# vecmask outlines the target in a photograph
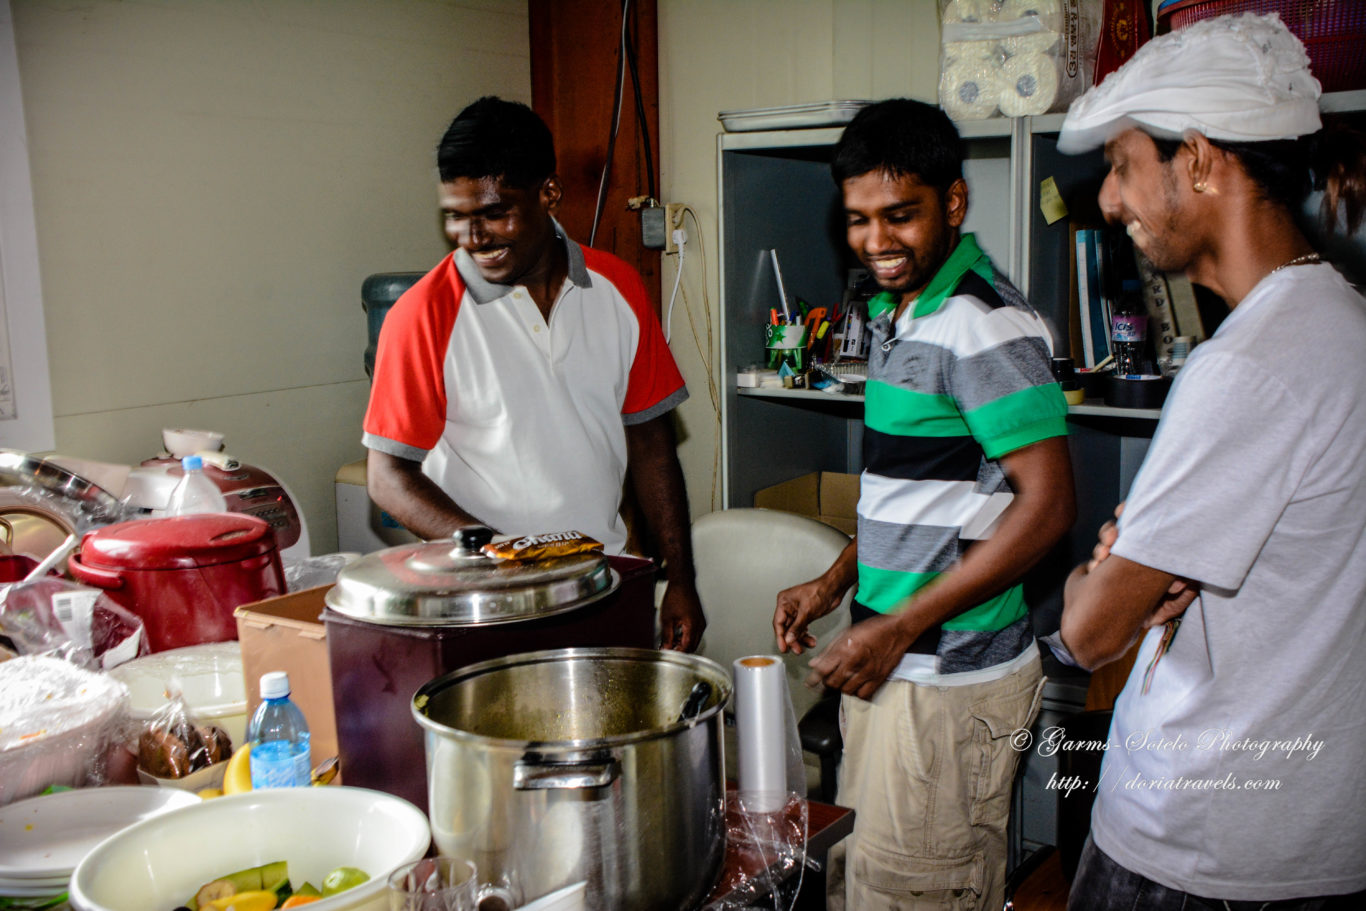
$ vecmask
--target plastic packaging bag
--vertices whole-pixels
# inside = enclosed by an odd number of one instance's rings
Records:
[[[109,669],[150,651],[141,619],[113,601],[102,590],[81,585],[59,577],[44,576],[31,581],[0,586],[0,633],[10,639],[19,655],[51,655],[90,670]]]
[[[341,569],[348,564],[358,558],[360,554],[353,552],[338,552],[296,560],[284,559],[283,566],[287,592],[291,593],[324,585],[334,584]]]
[[[51,785],[78,787],[105,783],[112,747],[118,744],[127,724],[128,689],[108,675],[92,672],[55,656],[23,655],[0,664],[0,806],[38,794]]]
[[[1013,117],[1062,111],[1091,85],[1102,0],[940,0],[941,26],[940,105],[953,120],[980,120],[1000,114]]]
[[[149,777],[160,783],[170,780],[189,780],[179,785],[193,788],[215,786],[208,779],[212,775],[199,776],[195,774],[219,765],[230,757],[234,746],[225,730],[215,724],[200,724],[193,716],[182,694],[176,691],[171,693],[169,701],[143,724],[137,738],[138,769],[141,777]],[[222,769],[220,765],[218,772],[220,783]]]
[[[807,801],[793,794],[789,795],[786,804],[775,812],[752,811],[736,791],[727,793],[726,826],[728,843],[740,860],[717,886],[717,891],[725,891],[723,897],[706,904],[703,911],[736,911],[747,908],[771,908],[775,911],[789,911],[795,904],[807,868],[819,869],[819,863],[806,855],[809,822]]]

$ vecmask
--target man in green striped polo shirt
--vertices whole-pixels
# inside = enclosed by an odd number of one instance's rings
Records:
[[[1066,403],[1050,371],[1051,339],[1043,321],[961,227],[968,207],[961,138],[942,110],[900,98],[864,108],[849,124],[835,150],[832,173],[842,192],[848,244],[883,290],[870,304],[871,350],[866,402],[858,534],[838,560],[817,579],[780,593],[773,623],[780,649],[800,652],[814,644],[807,625],[835,608],[849,587],[857,583],[850,629],[811,663],[813,681],[841,690],[845,746],[838,800],[858,810],[844,871],[848,909],[1001,908],[1003,901],[1009,797],[1017,758],[1009,735],[1032,724],[1042,688],[1040,662],[1019,579],[1071,526],[1076,510],[1066,438]]]

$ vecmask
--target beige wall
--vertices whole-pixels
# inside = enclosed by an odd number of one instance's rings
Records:
[[[340,465],[363,456],[358,430],[368,391],[361,358],[366,339],[360,284],[369,273],[428,269],[448,250],[437,220],[433,150],[442,130],[460,106],[484,92],[530,101],[526,0],[125,0],[11,0],[30,153],[58,452],[99,460],[131,463],[156,454],[164,425],[222,430],[231,453],[279,475],[302,503],[316,554],[336,549],[332,478]]]
[[[704,332],[703,294],[709,302],[713,333],[718,332],[716,137],[719,111],[845,99],[877,99],[898,96],[935,100],[938,68],[938,21],[936,0],[659,0],[660,28],[661,193],[666,201],[688,205],[699,215],[707,261],[706,282],[702,281],[701,257],[688,256],[682,281],[701,336]],[[673,313],[673,348],[693,396],[680,410],[684,438],[680,450],[694,517],[721,507],[719,477],[716,471],[718,416],[708,390],[708,370],[693,339],[681,299]],[[663,280],[666,304],[675,279],[675,257],[667,257]],[[690,234],[697,230],[691,218],[686,222]]]

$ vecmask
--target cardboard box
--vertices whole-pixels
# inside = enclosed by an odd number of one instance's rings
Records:
[[[859,496],[859,475],[830,472],[815,472],[757,491],[754,496],[754,506],[790,512],[815,518],[852,536],[857,533],[857,504]]]
[[[321,617],[324,607],[324,595],[331,585],[314,588],[243,605],[235,609],[250,719],[260,702],[259,679],[266,672],[282,670],[288,673],[292,690],[290,698],[302,711],[309,725],[313,766],[339,754],[326,633]]]

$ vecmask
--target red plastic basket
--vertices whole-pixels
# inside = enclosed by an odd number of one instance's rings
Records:
[[[1366,88],[1366,3],[1361,0],[1178,0],[1160,5],[1157,15],[1158,32],[1174,30],[1206,18],[1249,12],[1261,14],[1276,12],[1290,31],[1304,43],[1314,76],[1319,80],[1325,92]]]

